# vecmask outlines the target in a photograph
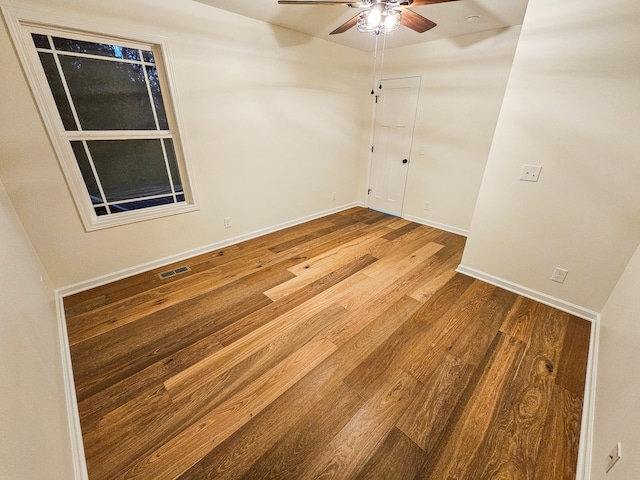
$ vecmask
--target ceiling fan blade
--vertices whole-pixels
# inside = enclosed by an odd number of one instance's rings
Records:
[[[413,7],[426,5],[435,4],[453,1],[459,1],[457,0],[413,0],[410,6]]]
[[[357,21],[357,19],[360,14],[357,14],[346,22],[331,32],[330,31],[330,35],[339,34],[344,32],[356,25]]]
[[[405,9],[402,11],[401,24],[419,33],[423,33],[435,27],[436,23],[408,9]]]
[[[352,1],[354,0],[349,1],[329,0],[278,0],[278,4],[291,5],[343,5],[348,6],[355,3],[355,4],[360,3]]]

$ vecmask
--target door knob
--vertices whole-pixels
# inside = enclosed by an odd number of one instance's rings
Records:
[[[408,159],[403,159],[402,162],[404,164],[408,163]]]

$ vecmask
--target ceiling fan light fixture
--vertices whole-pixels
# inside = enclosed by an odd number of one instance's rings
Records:
[[[381,3],[373,4],[370,9],[363,12],[358,16],[356,25],[359,32],[373,34],[386,34],[398,29],[401,23],[401,12],[392,8],[385,4]]]

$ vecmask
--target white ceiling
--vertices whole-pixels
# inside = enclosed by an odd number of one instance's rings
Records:
[[[438,4],[413,7],[414,11],[438,24],[435,28],[421,34],[404,27],[388,35],[386,39],[386,49],[501,28],[522,24],[528,0],[460,0]],[[328,34],[362,10],[338,5],[279,5],[276,0],[195,0],[205,4],[286,28],[343,45],[365,51],[373,51],[375,41],[371,35],[360,33],[354,27],[342,34],[330,35]],[[470,15],[480,15],[478,23],[470,23],[465,18]]]

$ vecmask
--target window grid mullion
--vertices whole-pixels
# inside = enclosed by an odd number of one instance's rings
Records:
[[[62,50],[57,50],[51,43],[52,47],[48,49],[40,47],[36,47],[36,52],[48,53],[52,53],[60,55],[93,59],[98,59],[108,61],[147,66],[156,66],[156,64],[142,60],[133,60],[124,58],[99,55],[80,52],[74,52]]]
[[[115,206],[120,205],[124,205],[128,203],[132,203],[140,201],[157,199],[172,196],[171,194],[161,194],[157,195],[154,195],[134,198],[130,199],[107,202],[106,205],[113,205]]]
[[[175,189],[174,182],[168,160],[164,139],[160,140],[162,149],[165,166],[169,180],[169,183],[171,190],[174,202],[177,201]]]
[[[47,38],[51,47],[53,56],[68,102],[78,130],[79,131],[83,130],[82,129],[70,92],[59,58],[52,39],[51,35],[48,35]],[[66,131],[66,129],[63,124],[63,131]]]
[[[160,128],[156,110],[155,104],[152,93],[150,84],[148,71],[147,66],[143,63],[142,65],[146,88],[150,103],[157,131],[161,129]],[[142,50],[138,50],[141,59],[144,59],[143,55]]]
[[[106,197],[100,178],[98,174],[91,154],[87,144],[87,140],[83,140],[82,143],[90,166],[97,185],[98,189],[100,193],[104,204],[107,209],[108,215],[113,213],[110,211],[108,199]],[[95,206],[94,208],[94,214],[95,212]]]

